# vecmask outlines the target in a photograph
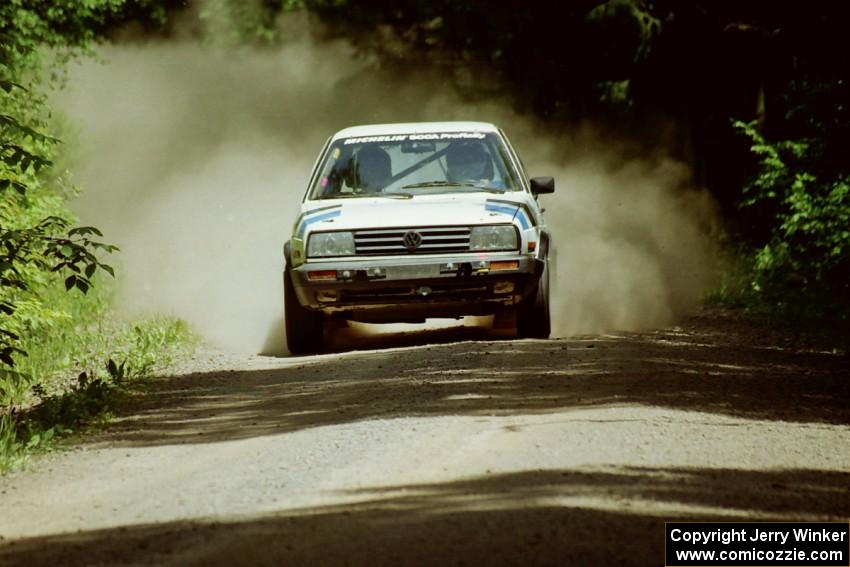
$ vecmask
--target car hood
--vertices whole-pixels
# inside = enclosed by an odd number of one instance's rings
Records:
[[[351,230],[379,227],[415,227],[445,225],[491,224],[501,222],[511,222],[524,200],[525,192],[518,191],[503,194],[481,193],[462,193],[415,196],[409,199],[389,198],[359,198],[313,201],[305,203],[295,231],[303,224],[308,231]]]

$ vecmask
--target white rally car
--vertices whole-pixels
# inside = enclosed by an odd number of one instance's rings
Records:
[[[344,129],[328,139],[316,163],[289,242],[284,245],[284,312],[288,349],[294,354],[313,352],[321,347],[326,318],[367,322],[420,322],[427,319],[492,314],[514,316],[519,337],[549,337],[549,272],[550,238],[536,196],[554,191],[553,177],[529,178],[519,158],[502,131],[492,124],[473,122],[436,122],[361,126]]]

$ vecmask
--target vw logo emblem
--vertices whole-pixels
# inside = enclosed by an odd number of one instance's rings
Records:
[[[403,243],[406,248],[410,251],[414,251],[420,247],[422,243],[422,235],[416,231],[410,230],[404,234],[403,239]]]

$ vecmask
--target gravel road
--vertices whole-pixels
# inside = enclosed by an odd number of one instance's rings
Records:
[[[30,469],[0,479],[0,565],[322,565],[405,565],[662,564],[664,520],[850,520],[850,366],[846,357],[801,348],[782,336],[723,312],[704,310],[670,329],[558,340],[504,340],[489,331],[469,327],[391,336],[341,336],[334,352],[304,358],[278,358],[203,352],[174,377],[157,381],[151,393],[127,407],[110,428],[67,450],[38,458]]]

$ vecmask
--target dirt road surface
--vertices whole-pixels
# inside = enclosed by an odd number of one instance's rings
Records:
[[[347,351],[302,358],[242,357],[218,353],[199,355],[184,373],[160,382],[148,396],[127,408],[106,431],[70,449],[38,459],[31,469],[0,479],[0,565],[325,565],[470,565],[603,564],[662,565],[664,520],[849,520],[850,512],[850,381],[847,358],[806,349],[728,314],[706,310],[667,330],[558,340],[499,340],[486,331],[466,328],[388,337],[348,339]]]

